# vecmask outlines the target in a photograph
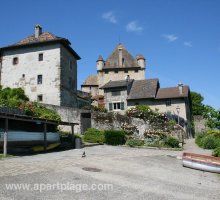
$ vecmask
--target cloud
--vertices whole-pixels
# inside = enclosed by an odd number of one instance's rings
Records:
[[[190,42],[185,41],[183,44],[184,44],[184,46],[188,47],[192,47],[192,43]]]
[[[137,24],[139,23],[136,21],[132,21],[130,22],[126,25],[126,30],[129,32],[139,32],[139,33],[143,31],[143,27]]]
[[[163,37],[169,41],[167,42],[173,42],[177,40],[178,38],[179,37],[173,34],[164,34]]]
[[[107,21],[114,24],[118,23],[118,22],[115,16],[112,11],[108,11],[110,12],[103,13],[102,18]]]

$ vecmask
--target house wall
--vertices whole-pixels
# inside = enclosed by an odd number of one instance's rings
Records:
[[[37,95],[43,95],[43,103],[48,103],[56,105],[60,105],[61,100],[60,97],[60,71],[61,67],[60,62],[60,44],[50,44],[52,45],[47,45],[35,47],[28,47],[16,49],[6,50],[3,53],[2,60],[1,85],[4,87],[18,88],[19,87],[24,88],[25,92],[31,101],[37,101]],[[41,85],[37,84],[37,78],[38,74],[43,76],[43,81]],[[14,56],[19,58],[18,64],[13,65],[13,60]],[[39,53],[43,53],[43,61],[38,61],[38,57]],[[22,78],[23,73],[26,77]]]
[[[91,93],[92,96],[98,95],[98,93],[99,95],[98,86],[87,86],[83,85],[85,86],[81,86],[81,90],[84,92]]]
[[[181,107],[180,108],[179,116],[185,119],[186,120],[188,120],[186,104],[184,98],[180,99],[171,99],[171,104],[170,106],[166,106],[166,99],[156,100],[152,99],[140,100],[129,100],[127,109],[128,108],[134,107],[137,103],[140,105],[147,105],[152,109],[154,110],[157,109],[160,111],[158,112],[170,112],[173,114],[179,115],[178,114],[176,110],[177,106]]]
[[[105,70],[99,71],[98,72],[98,80],[99,88],[110,81],[125,80],[125,78],[128,74],[130,77],[130,79],[138,80],[142,80],[145,79],[145,69],[139,69],[137,73],[136,73],[133,68],[132,70],[128,70],[128,73],[125,73],[125,70],[121,71],[117,71],[119,72],[117,73],[116,74],[114,70],[109,70],[107,75],[104,71]],[[104,91],[100,89],[99,90],[99,94],[104,95]]]
[[[117,96],[112,96],[112,91],[115,91],[113,90],[106,90],[105,95],[104,93],[105,99],[105,107],[108,111],[109,109],[109,103],[124,102],[124,110],[126,110],[127,106],[127,89],[123,89],[125,90],[120,90],[120,92],[121,94]],[[123,112],[125,111],[120,111]]]
[[[77,88],[77,62],[74,56],[62,45],[60,46],[61,52],[61,104],[59,105],[64,106],[78,107],[77,106],[77,94],[76,96]]]

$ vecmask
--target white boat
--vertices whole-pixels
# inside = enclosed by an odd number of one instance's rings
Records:
[[[203,155],[199,154],[191,153],[184,152],[182,158],[182,162],[184,167],[187,167],[204,171],[219,173],[220,173],[220,158],[211,156]]]
[[[42,132],[36,132],[18,131],[8,131],[8,146],[14,146],[12,147],[19,146],[31,146],[42,145],[44,141],[44,133]],[[47,143],[49,144],[60,143],[60,136],[58,132],[47,132]],[[2,130],[0,133],[0,146],[3,146],[4,140],[4,133]]]

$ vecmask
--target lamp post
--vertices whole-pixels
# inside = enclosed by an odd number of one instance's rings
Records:
[[[177,105],[176,109],[178,117],[178,125],[180,125],[179,121],[180,122],[179,114],[180,112],[180,107],[178,106]]]

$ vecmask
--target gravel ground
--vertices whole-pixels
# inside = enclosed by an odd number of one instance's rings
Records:
[[[99,146],[89,147],[82,149],[28,156],[0,160],[0,200],[21,200],[25,199],[48,200],[68,200],[72,199],[87,200],[93,199],[97,200],[106,199],[118,199],[122,200],[137,199],[153,199],[157,200],[161,199],[183,199],[181,200],[201,199],[220,199],[220,176],[216,174],[191,169],[182,167],[181,160],[176,158],[182,155],[182,152],[176,151],[145,149],[139,149],[123,147],[115,147],[103,145]],[[193,146],[193,142],[191,140],[187,142],[186,151],[190,150],[199,153],[200,149]],[[98,172],[82,170],[89,167],[102,170]],[[18,184],[11,186],[17,188],[9,189],[7,184]],[[105,190],[101,190],[103,186],[108,186],[109,183],[110,188]],[[81,157],[84,150],[86,153],[86,158]],[[25,186],[20,184],[27,184],[27,188],[18,188]],[[91,186],[99,187],[99,189],[91,189]],[[210,154],[209,150],[204,152]],[[84,188],[86,183],[88,188]]]

